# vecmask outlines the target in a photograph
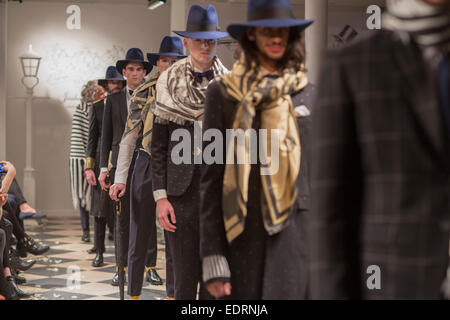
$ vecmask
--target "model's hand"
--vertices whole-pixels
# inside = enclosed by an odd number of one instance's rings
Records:
[[[211,295],[217,298],[219,298],[225,296],[229,296],[231,293],[231,284],[228,282],[219,281],[216,281],[209,283],[206,285],[207,289]]]
[[[109,188],[111,184],[110,182],[108,183],[105,182],[107,176],[107,172],[102,172],[99,177],[98,180],[101,186],[102,190],[107,191]]]
[[[97,182],[94,171],[91,169],[86,169],[84,172],[86,179],[89,185],[94,186],[98,185],[97,184]]]
[[[126,185],[122,183],[116,183],[112,185],[109,192],[110,198],[115,201],[119,201],[119,198],[122,198],[125,193],[126,189]]]
[[[176,221],[176,219],[173,207],[170,203],[166,197],[165,199],[161,199],[157,201],[157,208],[158,218],[161,225],[164,229],[170,232],[175,232],[176,226],[175,227]]]

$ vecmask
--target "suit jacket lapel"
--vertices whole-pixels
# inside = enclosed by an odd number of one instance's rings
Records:
[[[128,113],[128,109],[127,104],[126,93],[124,89],[122,92],[121,90],[120,103],[120,113],[122,124],[125,126],[126,121]]]
[[[419,125],[423,130],[433,149],[438,155],[443,156],[445,149],[445,136],[441,112],[440,112],[438,92],[436,86],[436,78],[424,64],[413,47],[407,46],[398,38],[392,49],[398,69],[403,76],[402,79],[401,90],[404,97],[408,102],[413,111],[416,116]]]

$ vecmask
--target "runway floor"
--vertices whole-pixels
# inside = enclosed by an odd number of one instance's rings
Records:
[[[93,246],[93,223],[91,219],[91,243],[85,243],[81,241],[82,232],[79,217],[51,217],[44,220],[42,224],[37,226],[26,226],[27,233],[31,235],[34,239],[50,245],[51,249],[44,255],[36,256],[29,254],[27,258],[37,259],[36,264],[29,270],[19,275],[26,277],[27,282],[19,287],[32,295],[31,300],[119,300],[119,288],[111,285],[110,283],[115,271],[114,243],[106,238],[106,251],[104,255],[104,265],[99,268],[92,267],[91,263],[96,254],[88,254],[87,250]],[[143,278],[143,288],[141,300],[161,300],[166,298],[165,284],[158,286],[151,285]],[[158,227],[158,251],[157,270],[160,276],[165,280],[165,261],[164,242],[162,230]],[[129,298],[127,294],[125,299]],[[125,293],[127,288],[125,285]]]

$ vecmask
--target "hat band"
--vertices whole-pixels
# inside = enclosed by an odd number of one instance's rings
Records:
[[[129,57],[125,59],[125,61],[140,62],[144,62],[145,60],[141,57]]]
[[[249,12],[247,17],[248,21],[249,21],[278,18],[285,19],[290,19],[295,18],[291,9],[289,8],[265,8]]]
[[[167,53],[176,53],[182,55],[184,55],[184,51],[183,53],[181,50],[174,48],[161,48],[159,52],[160,54]]]
[[[217,24],[201,24],[191,23],[187,23],[187,26],[186,31],[200,32],[205,31],[218,31],[218,27]]]

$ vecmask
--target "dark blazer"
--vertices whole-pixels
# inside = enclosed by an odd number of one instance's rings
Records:
[[[443,117],[440,110],[435,78],[436,73],[431,72],[414,46],[405,44],[395,33],[388,31],[372,32],[369,37],[337,51],[330,51],[327,55],[320,79],[313,117],[313,146],[311,234],[311,297],[317,299],[437,299],[448,267],[450,180],[449,142],[445,139]],[[373,265],[380,267],[381,289],[368,290],[367,281],[374,283],[369,277],[374,272],[367,269]]]
[[[95,159],[97,164],[99,163],[100,159],[98,158],[100,154],[101,144],[101,136],[103,115],[105,103],[105,99],[103,99],[95,103],[94,103],[90,109],[89,120],[89,131],[88,142],[86,152],[86,157],[91,157]]]
[[[112,94],[107,97],[103,118],[103,123],[101,141],[100,167],[104,168],[108,166],[109,151],[112,151],[111,163],[113,168],[116,168],[117,160],[119,151],[119,147],[125,127],[128,112],[125,88],[119,92]]]
[[[222,199],[223,181],[225,165],[216,163],[209,165],[203,165],[202,169],[201,190],[202,197],[201,208],[201,258],[216,254],[227,255],[228,243],[226,239],[222,208]],[[236,106],[236,101],[226,96],[220,83],[216,82],[208,87],[206,102],[206,108],[214,109],[214,111],[205,110],[205,119],[203,125],[204,130],[212,128],[220,130],[223,136],[226,137],[226,129],[232,128],[232,123]],[[298,201],[292,209],[296,214],[300,211],[308,211],[310,207],[309,158],[311,122],[310,116],[297,117],[297,122],[299,126],[299,131],[301,147],[301,166],[299,175],[296,183],[299,189]],[[292,95],[294,107],[305,105],[311,112],[312,108],[311,99],[313,97],[314,85],[309,85],[303,90]],[[260,191],[255,188],[256,184],[250,181],[248,199],[259,199],[258,195]],[[259,114],[257,113],[255,119],[254,128],[259,129]],[[224,138],[224,149],[223,154],[226,155],[226,144]],[[300,245],[306,247],[305,242]],[[205,142],[205,146],[210,142]]]
[[[171,156],[172,150],[180,141],[171,141],[172,133],[178,129],[183,129],[188,131],[190,137],[194,137],[194,125],[186,125],[184,126],[170,122],[164,124],[155,122],[153,125],[151,149],[152,157],[152,170],[153,190],[166,189],[169,196],[179,196],[185,193],[191,182],[195,167],[193,155],[194,138],[191,138],[191,146],[190,150],[191,156],[191,164],[182,163],[178,164],[173,163]]]

